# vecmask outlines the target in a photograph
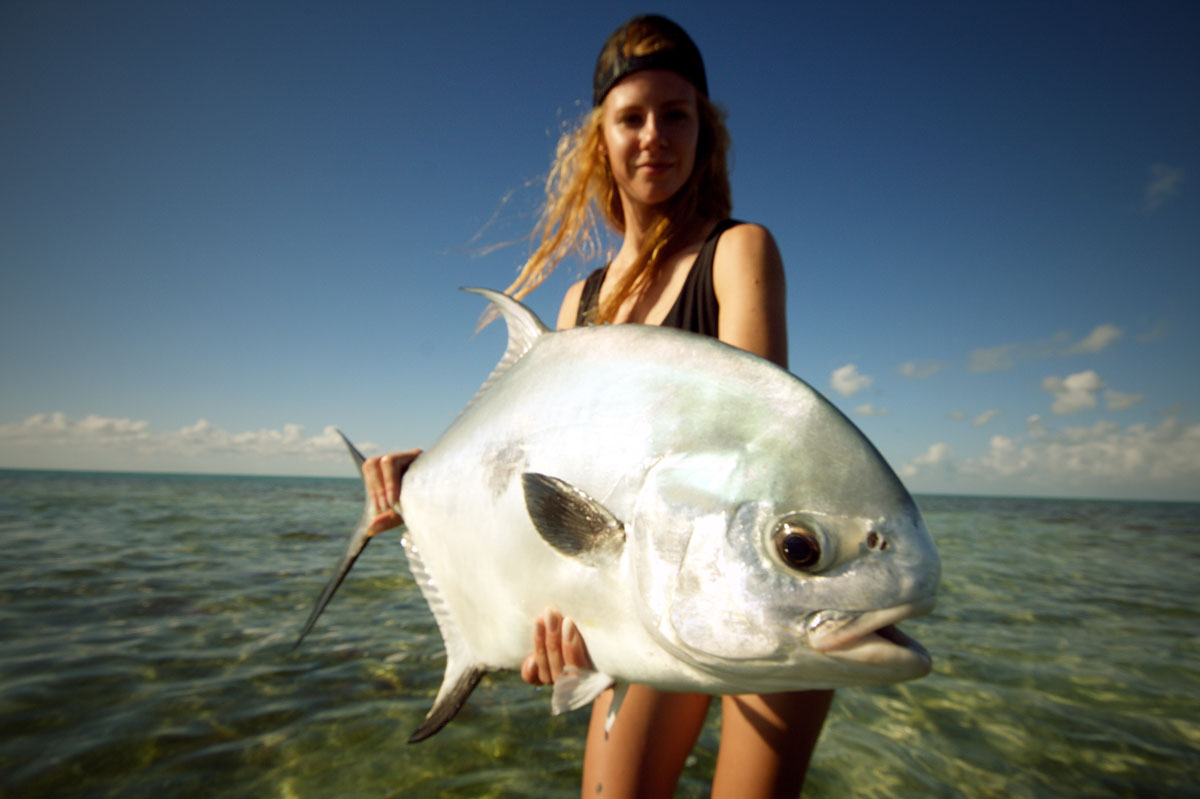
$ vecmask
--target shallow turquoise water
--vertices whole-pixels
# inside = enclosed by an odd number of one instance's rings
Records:
[[[288,651],[360,508],[359,485],[353,480],[0,472],[0,797],[377,797],[576,796],[585,714],[550,719],[548,694],[525,687],[514,675],[487,678],[455,722],[425,744],[404,744],[436,693],[443,665],[437,630],[407,572],[397,537],[374,542],[301,650]],[[935,674],[912,684],[840,690],[810,770],[805,797],[1051,797],[1200,796],[1200,505],[980,498],[919,497],[944,562],[940,605],[933,615],[903,625],[935,654]],[[681,783],[680,796],[705,796],[717,744],[715,711]]]

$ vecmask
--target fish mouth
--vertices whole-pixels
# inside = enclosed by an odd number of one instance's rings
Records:
[[[932,657],[922,645],[895,626],[896,622],[932,612],[936,601],[933,596],[910,603],[873,611],[855,611],[825,610],[810,614],[806,622],[808,644],[814,650],[832,658],[887,673],[891,679],[914,679],[928,674],[932,667]]]

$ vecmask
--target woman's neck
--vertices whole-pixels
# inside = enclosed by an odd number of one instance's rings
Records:
[[[631,266],[647,244],[654,226],[662,218],[655,208],[647,209],[638,214],[631,214],[626,206],[625,213],[625,228],[621,245],[610,264],[610,270],[620,274]],[[659,254],[660,259],[668,259],[679,252],[686,251],[690,245],[701,243],[717,220],[695,217],[674,231],[666,249]]]
[[[621,272],[634,262],[649,238],[651,229],[660,218],[660,214],[653,208],[635,206],[630,203],[624,203],[623,212],[625,227],[621,246],[613,261],[613,267]]]

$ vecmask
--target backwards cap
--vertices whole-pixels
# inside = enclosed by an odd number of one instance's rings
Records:
[[[593,85],[593,106],[601,105],[606,95],[617,82],[633,73],[646,70],[660,69],[674,72],[692,83],[699,92],[707,97],[708,91],[704,66],[699,50],[685,31],[675,23],[659,15],[638,15],[617,29],[606,42],[596,63]],[[636,27],[650,27],[669,44],[665,48],[642,56],[626,56],[625,51],[630,32]],[[615,42],[614,55],[611,63],[605,64],[604,54]]]

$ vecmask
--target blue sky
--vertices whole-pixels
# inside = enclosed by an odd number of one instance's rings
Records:
[[[741,12],[719,3],[601,4],[16,2],[0,5],[0,265],[0,466],[348,475],[351,467],[327,428],[335,424],[372,450],[430,445],[481,383],[503,348],[500,325],[471,336],[482,304],[459,285],[506,286],[520,263],[558,133],[586,107],[593,58],[607,32],[634,13],[654,9],[684,24],[704,52],[712,96],[730,112],[735,215],[770,227],[788,265],[791,367],[856,420],[915,491],[1200,499],[1200,321],[1200,11],[1194,3],[748,3]],[[565,287],[590,265],[570,263],[532,296],[531,307],[551,321]]]

